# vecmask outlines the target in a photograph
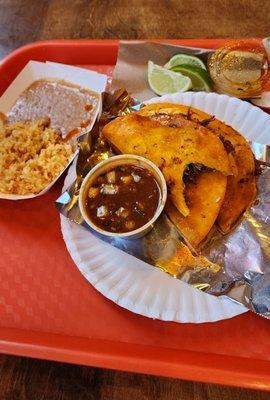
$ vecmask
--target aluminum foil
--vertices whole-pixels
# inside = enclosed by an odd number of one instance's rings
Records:
[[[103,126],[112,119],[120,115],[131,112],[141,107],[128,94],[125,89],[121,89],[112,94],[107,93],[103,94],[103,109],[100,120],[96,122],[92,130],[78,139],[79,153],[76,166],[77,180],[56,200],[56,206],[61,213],[72,221],[83,225],[99,238],[124,251],[163,270],[172,276],[208,293],[216,296],[225,295],[263,316],[270,318],[270,167],[267,163],[267,146],[252,142],[252,147],[257,159],[263,160],[260,164],[261,173],[258,177],[258,196],[250,210],[246,212],[238,226],[230,234],[223,236],[216,231],[210,241],[203,249],[200,254],[194,254],[184,243],[182,236],[164,212],[155,224],[153,229],[144,237],[134,240],[116,239],[100,235],[90,229],[83,220],[78,207],[78,200],[79,190],[83,179],[90,169],[100,161],[113,155],[113,151],[103,139],[101,133]]]

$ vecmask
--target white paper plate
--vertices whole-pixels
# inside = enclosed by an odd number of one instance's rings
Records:
[[[61,216],[61,226],[64,239],[69,253],[82,274],[102,294],[122,307],[139,314],[149,317],[169,321],[197,323],[218,321],[232,317],[248,311],[244,307],[224,297],[213,297],[167,275],[158,269],[143,262],[101,241],[85,229]],[[270,117],[258,108],[238,99],[212,93],[208,94],[203,92],[168,95],[152,99],[147,103],[160,102],[170,102],[191,105],[215,116],[236,129],[249,139],[259,142],[267,143],[267,137],[270,131]],[[66,180],[65,185],[71,184],[75,177],[75,169],[73,164],[69,170]]]

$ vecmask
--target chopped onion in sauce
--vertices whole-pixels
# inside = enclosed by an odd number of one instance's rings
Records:
[[[118,191],[118,187],[117,185],[109,184],[102,184],[101,187],[100,191],[102,194],[109,195],[113,195],[117,193]]]
[[[97,208],[97,216],[98,218],[102,218],[108,215],[108,210],[106,206],[103,205]]]
[[[97,196],[99,194],[100,190],[98,187],[90,187],[88,192],[88,196],[89,198],[93,198]]]
[[[133,178],[134,182],[138,183],[141,179],[141,177],[133,172],[131,174]]]
[[[123,218],[127,218],[129,214],[129,211],[123,207],[120,207],[116,212],[117,216],[119,216]]]
[[[113,170],[111,171],[110,171],[106,174],[107,180],[108,183],[113,184],[115,183],[116,175],[114,170]]]

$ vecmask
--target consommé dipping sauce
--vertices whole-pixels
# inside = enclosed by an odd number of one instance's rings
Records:
[[[89,218],[95,225],[103,230],[110,232],[121,233],[133,231],[145,225],[153,218],[160,203],[160,188],[153,174],[149,170],[128,164],[118,166],[97,177],[88,190],[88,194],[86,198],[86,205],[85,209]]]

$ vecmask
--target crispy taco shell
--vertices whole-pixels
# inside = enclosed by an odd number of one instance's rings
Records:
[[[180,127],[189,123],[194,126],[197,124],[206,127],[221,139],[228,155],[230,168],[233,176],[228,176],[228,181],[226,193],[217,220],[217,224],[220,230],[224,233],[229,232],[237,222],[239,218],[246,210],[250,206],[256,195],[255,161],[251,150],[245,138],[231,127],[209,115],[201,111],[194,108],[182,105],[167,103],[157,103],[148,105],[142,108],[139,113],[152,119],[159,121],[162,125]]]
[[[155,163],[162,171],[165,177],[168,187],[171,200],[180,213],[184,216],[188,216],[190,212],[185,200],[184,189],[183,175],[187,166],[191,164],[199,164],[220,172],[227,176],[230,172],[228,157],[223,145],[219,138],[209,130],[202,126],[193,126],[185,125],[175,128],[163,126],[157,121],[152,121],[150,118],[134,113],[117,118],[106,125],[103,129],[103,134],[108,141],[121,153],[135,154],[145,157]]]
[[[186,183],[185,194],[186,201],[190,211],[189,215],[185,217],[178,211],[171,201],[167,201],[165,211],[169,217],[182,234],[188,245],[195,249],[204,241],[214,224],[218,215],[225,195],[227,183],[227,178],[222,173],[215,171],[204,171],[197,175],[194,181],[190,181]]]

